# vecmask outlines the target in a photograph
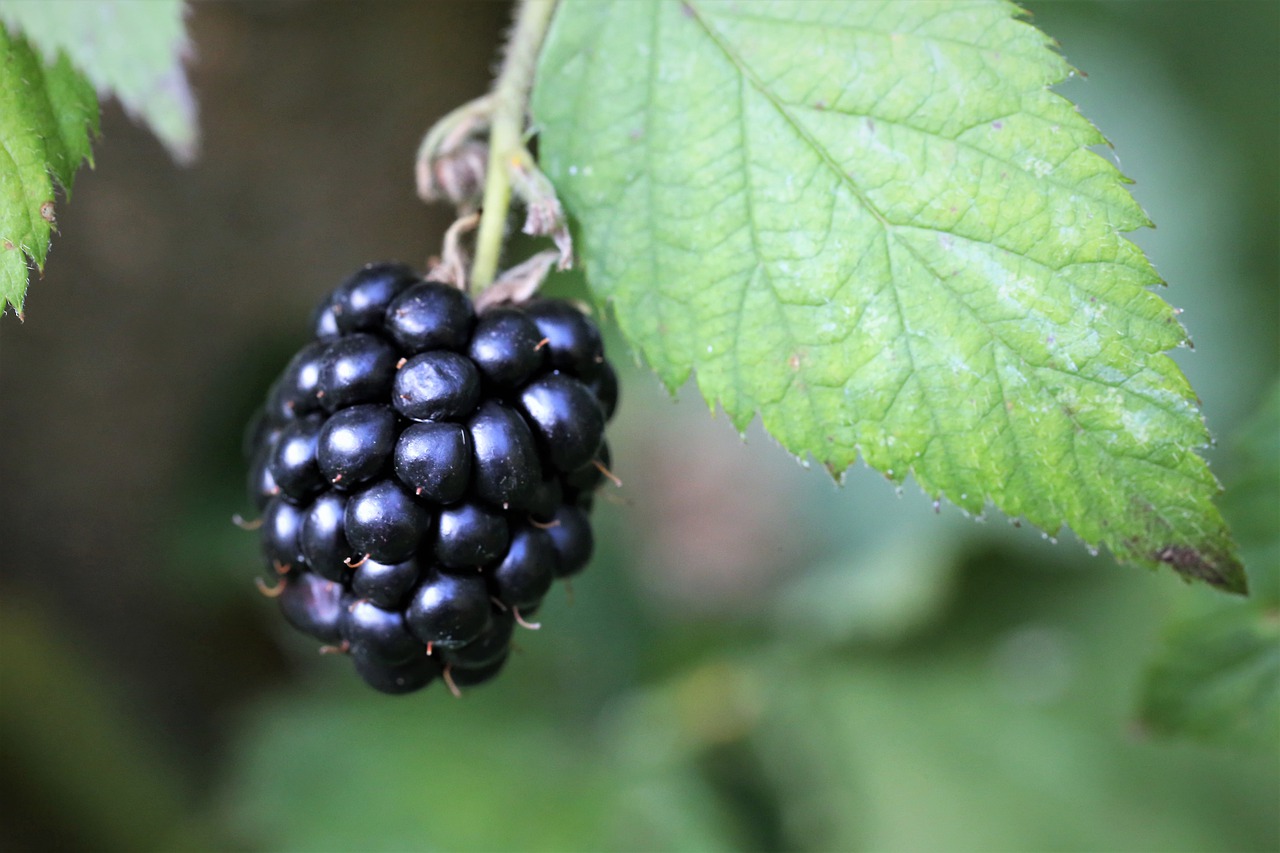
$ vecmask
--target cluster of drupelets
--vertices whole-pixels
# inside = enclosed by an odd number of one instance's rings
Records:
[[[508,659],[515,626],[537,627],[529,621],[556,578],[568,578],[586,567],[594,545],[588,515],[596,488],[611,475],[604,429],[617,403],[617,377],[604,356],[600,331],[590,318],[569,302],[548,299],[476,309],[468,294],[446,283],[425,280],[404,264],[369,264],[338,287],[319,307],[314,338],[293,357],[273,387],[248,436],[251,496],[261,514],[261,544],[274,584],[261,584],[293,627],[327,644],[321,650],[348,653],[360,677],[379,691],[407,694],[442,676],[452,691],[493,678]]]

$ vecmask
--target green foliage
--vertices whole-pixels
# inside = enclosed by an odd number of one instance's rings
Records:
[[[1280,386],[1276,386],[1256,419],[1243,433],[1236,466],[1243,474],[1231,484],[1225,509],[1239,535],[1254,595],[1249,602],[1214,602],[1203,612],[1184,616],[1172,624],[1164,648],[1149,670],[1142,699],[1143,721],[1155,731],[1243,745],[1280,746],[1280,522]]]
[[[48,251],[50,236],[55,223],[55,181],[68,193],[77,166],[91,156],[90,136],[98,127],[98,107],[92,88],[65,57],[45,65],[23,38],[8,34],[0,24],[0,315],[11,305],[21,315],[28,274],[28,258],[42,270]]]
[[[345,660],[315,659],[313,676],[301,688],[258,705],[244,727],[216,813],[229,819],[238,836],[271,850],[938,850],[1264,850],[1276,840],[1272,803],[1280,781],[1274,761],[1135,738],[1126,728],[1127,690],[1158,614],[1143,578],[1132,575],[1028,577],[1021,566],[987,556],[979,579],[969,574],[967,602],[954,601],[903,647],[841,642],[823,648],[753,621],[748,635],[705,646],[677,622],[635,625],[618,607],[616,577],[584,576],[591,595],[546,603],[543,631],[518,635],[522,648],[500,680],[454,700],[437,684],[404,701],[372,696],[353,682]],[[618,684],[598,699],[601,671]],[[800,616],[801,602],[791,601],[787,613]]]
[[[178,161],[187,162],[194,156],[197,142],[196,105],[181,62],[188,52],[182,0],[148,0],[144,3],[115,0],[78,0],[74,3],[39,0],[0,0],[0,19],[20,30],[52,62],[62,53],[88,78],[101,96],[117,96],[127,112],[145,122]]]
[[[69,195],[75,170],[84,159],[91,159],[90,138],[98,129],[98,95],[115,94],[130,113],[141,117],[182,162],[194,155],[196,139],[195,106],[180,62],[186,47],[181,0],[154,0],[148,3],[101,0],[56,3],[45,0],[0,0],[0,183],[0,315],[11,304],[21,318],[28,277],[28,258],[42,271],[55,223],[54,181]]]
[[[608,3],[565,0],[549,32],[534,93],[542,163],[580,227],[585,270],[596,294],[611,305],[622,330],[670,389],[694,375],[707,402],[721,405],[740,429],[755,416],[792,453],[812,456],[839,475],[860,455],[895,482],[913,474],[925,491],[979,514],[989,503],[1055,533],[1066,524],[1089,545],[1105,544],[1123,561],[1170,566],[1185,576],[1241,593],[1245,577],[1214,499],[1219,487],[1196,450],[1209,441],[1194,393],[1165,351],[1186,342],[1173,310],[1147,288],[1161,280],[1124,233],[1149,224],[1114,167],[1088,148],[1106,141],[1066,100],[1047,90],[1072,72],[1044,35],[1016,18],[1017,8],[1005,3]]]

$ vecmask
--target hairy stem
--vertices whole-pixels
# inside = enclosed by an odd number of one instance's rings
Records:
[[[481,219],[476,244],[476,255],[471,275],[471,290],[477,294],[494,281],[502,246],[505,223],[511,199],[511,187],[508,160],[522,148],[528,100],[538,55],[555,7],[555,0],[521,0],[502,66],[494,87],[489,145],[489,156]]]

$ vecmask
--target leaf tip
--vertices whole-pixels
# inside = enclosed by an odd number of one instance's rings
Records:
[[[1150,555],[1152,560],[1168,565],[1189,581],[1200,580],[1226,592],[1243,596],[1248,596],[1247,577],[1240,562],[1230,555],[1218,553],[1208,553],[1190,545],[1168,545],[1157,549]]]

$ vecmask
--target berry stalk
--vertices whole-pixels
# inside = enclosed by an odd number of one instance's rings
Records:
[[[530,92],[538,56],[555,8],[556,0],[521,0],[500,72],[494,85],[489,146],[489,159],[474,261],[470,281],[473,294],[480,292],[495,281],[512,190],[508,161],[523,149],[523,136]]]

